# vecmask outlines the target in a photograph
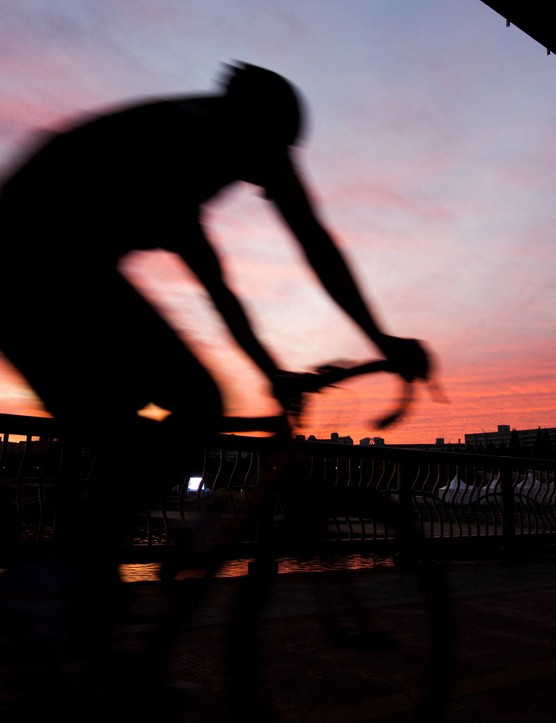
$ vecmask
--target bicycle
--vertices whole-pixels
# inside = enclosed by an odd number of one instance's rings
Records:
[[[275,559],[276,525],[272,523],[275,498],[282,496],[286,487],[293,491],[285,505],[283,529],[296,513],[299,497],[295,485],[300,459],[292,434],[293,425],[302,415],[307,396],[350,377],[378,373],[399,374],[399,370],[388,361],[378,360],[360,364],[342,366],[326,365],[307,375],[296,376],[297,386],[292,395],[291,412],[280,416],[247,418],[231,417],[222,419],[222,434],[257,432],[268,432],[272,436],[261,441],[266,460],[258,486],[248,492],[243,516],[227,537],[203,550],[202,562],[204,573],[194,592],[178,602],[173,615],[169,616],[159,630],[158,651],[153,657],[164,657],[177,629],[198,606],[211,581],[233,552],[234,546],[250,530],[256,528],[256,554],[249,573],[242,580],[232,617],[230,647],[229,688],[233,695],[230,703],[232,720],[267,720],[268,710],[263,693],[264,683],[256,684],[259,673],[256,632],[256,626],[271,591],[276,569]],[[400,543],[409,556],[403,558],[409,570],[417,574],[418,583],[423,593],[430,626],[430,653],[423,681],[422,700],[415,708],[413,720],[441,723],[445,718],[449,698],[453,664],[453,612],[443,569],[429,560],[422,547],[420,536],[410,517],[397,501],[384,498],[366,489],[357,502],[367,505],[368,513],[396,529]],[[332,620],[333,643],[363,648],[369,646],[380,652],[395,644],[390,635],[375,630],[361,631],[346,628]],[[304,501],[293,525],[296,542],[302,544],[303,529],[313,522],[317,529],[326,511],[315,503],[315,496],[309,495]],[[161,582],[171,586],[180,569],[188,565],[191,546],[174,550],[174,556],[166,560],[161,569]],[[412,397],[412,382],[404,379],[402,393],[395,408],[375,423],[379,428],[387,427],[407,413]],[[217,524],[219,516],[226,507],[226,490],[222,496],[206,494],[199,488],[198,493],[206,504],[206,518]],[[322,490],[312,490],[317,496]]]
[[[168,547],[161,574],[161,583],[173,603],[163,620],[149,621],[150,631],[143,647],[122,653],[109,636],[92,655],[78,651],[75,659],[60,657],[48,671],[42,691],[52,684],[66,693],[69,686],[76,685],[76,701],[86,719],[94,720],[108,706],[138,720],[171,719],[180,712],[183,701],[167,683],[164,666],[172,657],[175,637],[202,602],[211,582],[247,531],[256,530],[256,553],[251,572],[241,579],[230,626],[229,665],[230,716],[233,721],[252,719],[262,722],[271,719],[264,693],[264,681],[259,680],[257,625],[275,579],[275,545],[277,529],[272,523],[274,500],[285,492],[285,529],[294,517],[295,544],[303,545],[303,526],[309,520],[318,528],[320,511],[311,512],[314,496],[306,496],[301,512],[296,507],[300,499],[295,493],[288,498],[300,470],[299,445],[295,444],[292,429],[301,416],[308,396],[328,386],[357,375],[383,373],[401,375],[399,370],[388,361],[373,361],[368,363],[343,366],[326,365],[307,375],[296,375],[297,385],[292,391],[291,412],[279,416],[251,418],[230,417],[222,420],[220,441],[223,435],[262,431],[271,435],[259,441],[266,460],[258,485],[248,492],[243,516],[217,544],[203,545],[205,529],[200,529],[182,546]],[[422,700],[415,710],[413,721],[443,721],[449,697],[453,662],[453,625],[451,600],[442,571],[427,558],[421,546],[420,535],[398,503],[366,491],[364,502],[369,508],[369,514],[396,528],[405,548],[412,551],[411,569],[417,574],[430,624],[430,651],[422,687]],[[390,640],[374,631],[346,630],[337,625],[331,645],[374,646],[378,654],[390,644]],[[201,525],[217,524],[227,501],[226,494],[204,493],[200,486],[196,495],[204,509]],[[376,424],[383,427],[402,417],[411,402],[412,382],[403,379],[402,393],[394,410]],[[175,582],[180,569],[187,569],[193,556],[202,565],[203,576],[184,590]],[[57,664],[64,669],[60,680],[52,679]],[[80,697],[83,688],[87,688],[89,710]],[[71,700],[68,704],[68,720],[73,711]],[[48,692],[48,700],[54,700],[54,693]]]

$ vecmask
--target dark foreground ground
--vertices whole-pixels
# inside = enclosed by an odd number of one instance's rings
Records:
[[[48,720],[130,720],[208,722],[248,721],[282,723],[401,723],[415,720],[415,708],[426,691],[441,700],[443,675],[453,671],[445,716],[441,707],[427,712],[421,720],[455,723],[556,723],[556,580],[554,559],[447,564],[445,568],[449,594],[433,614],[451,625],[431,647],[431,619],[423,598],[426,591],[415,575],[393,568],[348,572],[283,574],[272,577],[258,615],[250,605],[246,578],[216,578],[206,586],[194,610],[186,616],[184,609],[201,589],[198,579],[186,579],[167,589],[157,583],[127,583],[124,615],[117,621],[114,638],[105,645],[92,640],[89,652],[58,655],[59,639],[45,621],[56,618],[55,606],[40,584],[29,585],[25,593],[2,587],[0,601],[8,621],[15,606],[28,621],[19,630],[5,623],[0,644],[0,722],[7,723]],[[159,623],[170,623],[169,647],[157,648],[163,639]],[[423,681],[432,657],[434,664],[428,686]],[[159,673],[161,687],[149,688]],[[238,605],[244,614],[232,617]]]

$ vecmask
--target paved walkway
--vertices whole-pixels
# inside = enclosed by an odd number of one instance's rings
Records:
[[[248,578],[219,578],[209,582],[194,613],[172,631],[170,651],[163,655],[166,680],[170,682],[177,705],[171,721],[226,723],[251,719],[259,723],[404,723],[415,720],[413,711],[423,692],[424,672],[430,659],[430,622],[424,602],[424,591],[413,574],[393,569],[377,569],[365,572],[282,574],[272,578],[267,599],[257,618],[249,608],[242,623],[231,624],[233,605],[241,600]],[[556,723],[556,563],[551,558],[508,564],[486,562],[448,565],[446,569],[454,624],[454,677],[445,717],[429,715],[427,721],[443,720],[447,723]],[[118,627],[119,666],[129,659],[138,660],[146,645],[160,642],[157,623],[170,620],[180,601],[192,600],[200,589],[199,580],[187,579],[167,590],[155,583],[130,583],[126,617]],[[36,720],[12,692],[6,684],[0,714],[3,722]],[[144,691],[140,688],[130,688],[128,700],[141,701]],[[239,630],[241,641],[230,661],[230,644]],[[448,656],[432,674],[439,677],[449,664]],[[349,635],[352,625],[367,633],[365,637]],[[5,653],[3,661],[9,672],[2,679],[9,682],[10,665]],[[149,719],[162,721],[162,698],[159,711]],[[253,669],[249,666],[257,649],[259,658]],[[240,712],[233,718],[230,713],[235,703]],[[248,623],[258,618],[256,629]],[[428,690],[435,692],[436,678]],[[250,649],[249,630],[254,632]],[[447,642],[440,639],[438,650]]]

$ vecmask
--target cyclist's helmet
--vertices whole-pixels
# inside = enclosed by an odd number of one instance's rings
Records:
[[[261,67],[245,63],[236,63],[228,66],[229,74],[226,80],[226,89],[229,100],[236,105],[239,113],[249,127],[250,131],[274,144],[293,145],[300,139],[302,128],[302,112],[300,96],[292,84],[279,74]]]

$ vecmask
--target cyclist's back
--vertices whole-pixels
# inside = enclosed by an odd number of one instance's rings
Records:
[[[225,120],[203,110],[213,98],[148,102],[99,116],[51,137],[3,186],[1,205],[4,224],[10,223],[20,236],[16,251],[33,253],[27,260],[29,265],[39,255],[42,262],[59,254],[64,256],[69,264],[64,269],[70,276],[74,270],[71,264],[80,263],[79,272],[96,274],[100,269],[114,267],[121,256],[132,250],[162,247],[172,249],[187,242],[188,224],[197,224],[200,206],[225,186],[239,178],[233,167],[231,142],[226,137]]]

